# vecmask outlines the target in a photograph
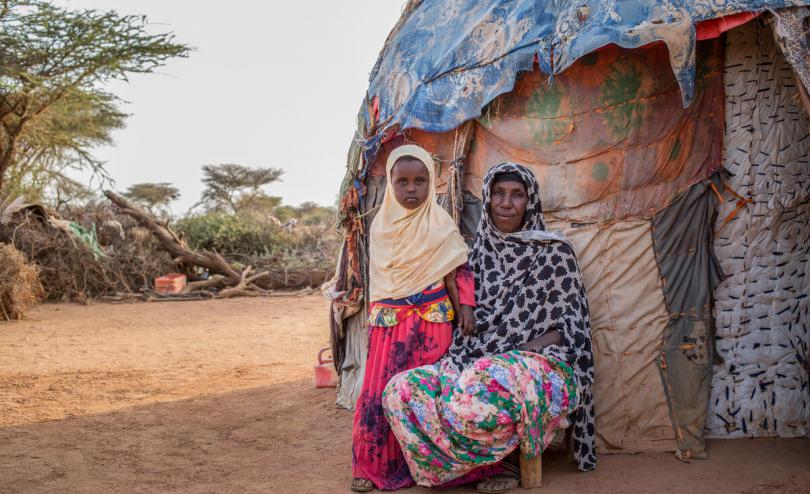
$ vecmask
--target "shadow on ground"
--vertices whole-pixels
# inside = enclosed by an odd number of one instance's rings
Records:
[[[56,492],[104,493],[113,492],[181,492],[185,493],[228,492],[346,492],[350,477],[350,444],[351,412],[335,407],[332,389],[312,389],[310,379],[171,402],[165,402],[104,414],[76,417],[0,429],[0,491],[17,493]],[[601,456],[597,473],[581,474],[559,454],[546,455],[544,466],[544,492],[659,492],[696,494],[702,492],[810,492],[810,440],[759,439],[714,441],[710,443],[711,460],[686,465],[665,454]],[[473,492],[469,488],[443,492]],[[429,492],[416,487],[406,492]]]

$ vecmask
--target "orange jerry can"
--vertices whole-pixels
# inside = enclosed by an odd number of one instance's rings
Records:
[[[328,348],[323,348],[318,354],[318,364],[314,366],[314,382],[316,388],[331,387],[336,387],[337,383],[337,374],[334,365],[334,358],[323,359],[323,353],[331,350]]]

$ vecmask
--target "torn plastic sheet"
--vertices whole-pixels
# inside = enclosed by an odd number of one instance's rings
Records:
[[[633,48],[660,41],[667,45],[672,69],[679,84],[684,107],[693,100],[694,90],[696,25],[700,22],[736,14],[810,4],[807,0],[661,0],[657,1],[579,0],[424,0],[409,4],[402,19],[390,36],[371,74],[368,95],[379,98],[378,121],[382,130],[396,126],[400,129],[415,128],[437,132],[449,130],[470,119],[479,116],[482,108],[497,96],[511,90],[518,72],[531,70],[536,62],[545,74],[558,74],[585,55],[610,44]]]

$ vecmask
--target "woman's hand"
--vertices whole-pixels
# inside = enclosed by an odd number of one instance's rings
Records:
[[[545,333],[538,337],[518,347],[519,350],[523,350],[537,352],[543,348],[549,346],[562,344],[562,336],[558,330],[554,329]]]
[[[461,330],[463,335],[467,336],[472,335],[475,331],[476,326],[475,321],[473,307],[462,304],[459,309],[458,322],[458,326]]]

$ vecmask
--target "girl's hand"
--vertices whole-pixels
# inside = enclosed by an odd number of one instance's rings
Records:
[[[458,317],[458,326],[461,330],[464,336],[468,336],[474,334],[476,328],[473,307],[466,305],[461,305]]]

